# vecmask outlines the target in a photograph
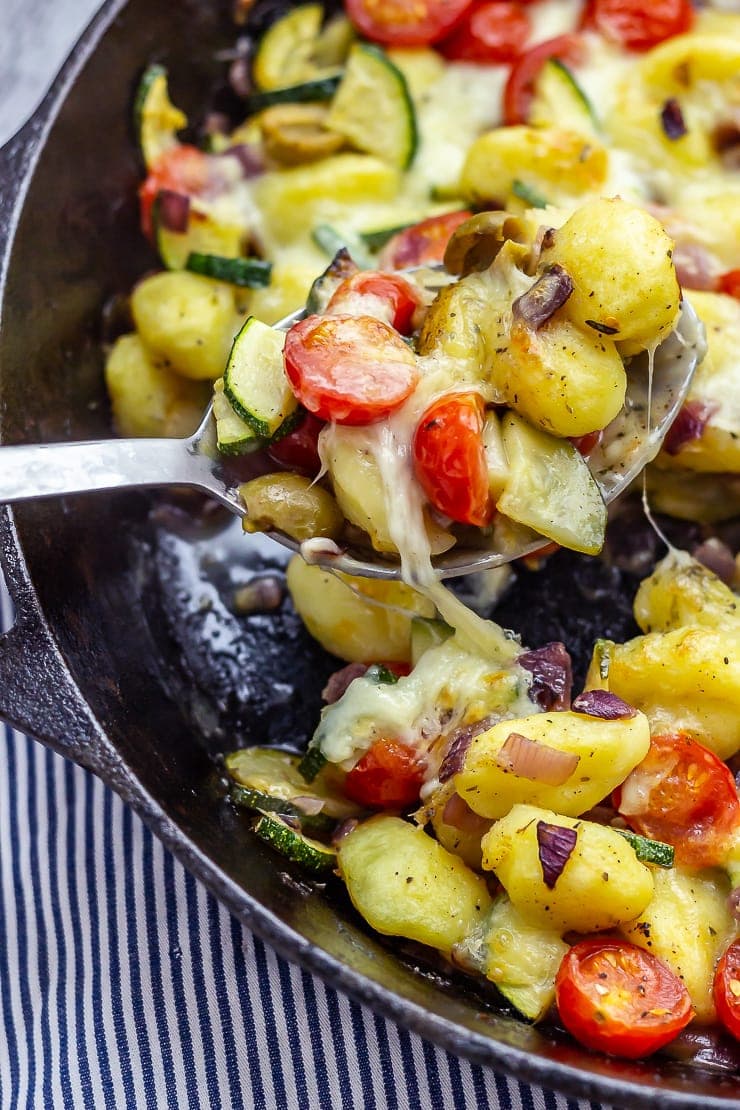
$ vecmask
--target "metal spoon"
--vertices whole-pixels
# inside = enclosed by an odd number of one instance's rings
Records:
[[[237,489],[242,481],[234,462],[217,452],[213,411],[210,404],[197,431],[188,439],[116,439],[88,442],[8,446],[0,448],[0,504],[75,493],[138,487],[188,486],[209,494],[240,517],[246,514]],[[646,360],[631,363],[625,408],[606,430],[587,462],[607,504],[614,500],[657,454],[666,433],[686,397],[693,373],[705,352],[704,329],[686,300],[676,329],[655,352],[652,395],[648,404],[650,371]],[[499,566],[544,547],[549,541],[530,530],[515,529],[509,542],[496,550],[458,546],[433,560],[441,579]],[[351,574],[387,579],[399,577],[399,565],[364,549],[333,551],[329,543],[324,550],[314,548],[312,559]],[[296,551],[301,545],[283,533],[269,533],[276,541]],[[286,329],[304,314],[299,310],[275,326]]]

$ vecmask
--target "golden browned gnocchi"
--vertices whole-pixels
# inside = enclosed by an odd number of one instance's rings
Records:
[[[411,622],[415,616],[432,617],[435,611],[431,602],[402,582],[353,577],[339,573],[334,574],[317,566],[311,567],[297,555],[290,561],[287,571],[287,582],[294,605],[311,634],[329,651],[348,662],[366,662],[376,660],[407,662],[411,656]]]
[[[481,136],[470,147],[461,173],[460,186],[462,195],[469,201],[481,207],[506,208],[528,207],[517,200],[516,183],[527,187],[553,204],[572,204],[585,195],[597,193],[606,183],[608,155],[601,144],[578,133],[556,128],[538,128],[518,126],[497,129]]]
[[[484,880],[466,867],[463,862],[418,828],[397,818],[380,816],[360,825],[339,842],[338,864],[353,903],[378,932],[402,936],[427,944],[448,954],[477,928],[490,906],[491,900]]]
[[[584,820],[577,820],[536,806],[516,804],[483,838],[483,867],[495,873],[516,909],[528,920],[546,928],[563,932],[571,930],[581,933],[601,931],[631,920],[643,911],[653,897],[654,885],[651,870],[637,860],[634,850],[615,830]],[[555,879],[543,871],[541,841],[543,825],[550,829],[566,829],[574,833],[573,846],[560,872]]]
[[[512,326],[508,347],[499,354],[493,354],[493,377],[503,398],[535,426],[561,437],[580,436],[606,426],[620,411],[624,402],[626,379],[624,365],[612,340],[562,319],[554,319],[536,332],[520,324]]]
[[[558,712],[502,721],[475,738],[467,752],[462,769],[454,778],[455,788],[473,811],[485,817],[496,818],[505,816],[513,806],[522,803],[556,809],[559,813],[574,816],[585,812],[611,792],[644,757],[648,750],[650,737],[647,719],[640,713],[622,720],[606,721],[582,713]],[[529,775],[516,771],[517,761],[507,758],[507,751],[517,744],[516,737],[523,737],[532,747],[532,764],[536,766],[535,749],[540,746],[540,762],[545,763],[552,752],[562,753],[568,758],[550,761],[563,769],[552,774],[561,781],[555,783],[539,780],[534,770]]]
[[[174,372],[147,348],[137,334],[127,334],[117,339],[107,357],[105,375],[116,429],[121,436],[185,436],[191,434],[201,421],[209,395],[209,383],[190,380]]]
[[[573,279],[574,289],[563,308],[564,315],[579,327],[612,338],[615,342],[628,340],[645,347],[667,335],[675,324],[679,309],[680,291],[672,261],[673,243],[656,219],[641,209],[616,199],[600,199],[583,204],[560,228],[553,231],[551,243],[543,252],[543,261],[561,264]]]
[[[654,731],[681,731],[693,736],[723,759],[731,757],[740,747],[740,726],[737,709],[740,704],[740,632],[690,625],[664,632],[653,632],[622,644],[611,645],[608,660],[608,689],[645,712]]]
[[[169,369],[187,378],[215,380],[222,374],[233,338],[239,327],[232,286],[187,272],[163,272],[144,279],[134,289],[131,298],[131,310],[138,334],[143,342]]]

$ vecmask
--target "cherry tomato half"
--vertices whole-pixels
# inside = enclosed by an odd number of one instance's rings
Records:
[[[729,834],[740,825],[740,801],[732,774],[723,761],[707,748],[684,734],[653,736],[647,756],[630,774],[614,795],[615,806],[635,832],[673,844],[677,862],[690,867],[713,866],[721,862]]]
[[[413,805],[418,799],[424,775],[424,766],[415,750],[393,739],[377,740],[348,774],[344,784],[344,792],[351,800],[372,808],[397,809]]]
[[[524,52],[512,66],[503,94],[503,116],[505,124],[512,125],[527,123],[534,94],[534,86],[544,64],[551,58],[557,58],[570,65],[576,65],[582,60],[583,46],[580,37],[575,34],[566,34],[545,41]]]
[[[662,41],[689,30],[693,24],[694,10],[689,0],[590,0],[583,14],[582,26],[595,28],[607,39],[629,49],[640,51],[648,50]]]
[[[430,217],[400,232],[391,238],[384,247],[379,257],[379,265],[393,269],[401,269],[415,266],[441,263],[449,240],[455,229],[472,216],[472,211],[463,210]]]
[[[193,146],[185,144],[181,144],[165,152],[152,168],[139,189],[141,227],[144,233],[151,238],[152,232],[152,210],[155,199],[160,191],[167,190],[191,196],[196,196],[204,191],[209,177],[208,159],[204,152]]]
[[[412,46],[425,45],[439,41],[450,31],[470,5],[471,0],[346,0],[346,10],[350,19],[362,34],[373,41],[396,46]]]
[[[419,420],[413,441],[413,456],[416,475],[432,505],[443,514],[458,522],[481,526],[487,525],[493,516],[494,506],[491,496],[482,437],[484,405],[479,393],[470,392],[444,395],[430,405]]]
[[[740,299],[740,269],[729,271],[721,275],[718,281],[717,287],[718,291]]]
[[[339,313],[374,316],[385,321],[402,334],[408,334],[412,329],[412,320],[419,303],[419,298],[410,283],[398,275],[362,271],[347,278],[338,286],[327,307],[327,314]]]
[[[713,995],[718,1017],[722,1024],[736,1039],[740,1040],[740,940],[734,940],[719,961],[716,969],[713,988]]]
[[[595,938],[575,944],[564,957],[556,978],[556,1002],[562,1023],[579,1042],[590,1048],[631,1059],[647,1056],[676,1037],[692,1018],[693,1012],[689,994],[683,982],[657,957],[632,944],[616,938]]]
[[[269,446],[268,453],[273,460],[291,470],[300,472],[311,477],[316,476],[322,467],[318,449],[318,439],[324,423],[308,412],[301,423],[289,433]]]
[[[519,4],[498,0],[490,3],[474,4],[465,14],[450,36],[441,43],[439,49],[448,59],[486,64],[511,62],[520,54],[529,36],[531,27],[530,20]]]
[[[577,437],[569,437],[570,441],[577,449],[582,456],[587,458],[594,449],[600,444],[603,434],[603,430],[599,430]]]
[[[351,425],[371,423],[387,416],[409,396],[418,381],[419,372],[414,354],[389,325],[372,317],[341,315],[324,316],[312,315],[296,323],[287,333],[284,351],[286,373],[295,394],[305,407],[321,419]]]

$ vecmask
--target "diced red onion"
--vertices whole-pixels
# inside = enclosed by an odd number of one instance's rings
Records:
[[[541,276],[528,291],[514,301],[512,307],[514,318],[522,321],[535,331],[549,320],[556,311],[565,303],[572,293],[574,287],[572,279],[562,266],[555,264],[547,267]]]
[[[580,756],[574,753],[565,752],[529,738],[519,733],[511,732],[496,755],[496,764],[504,770],[526,779],[549,786],[559,786],[566,782],[575,770],[580,760]]]
[[[693,558],[715,574],[726,584],[730,584],[733,580],[737,569],[734,557],[729,547],[717,537],[710,537],[693,550]]]
[[[227,135],[230,129],[230,121],[226,113],[217,111],[211,111],[205,117],[203,123],[203,129],[205,133],[210,136],[217,135]]]
[[[736,109],[733,117],[720,123],[714,130],[713,139],[715,147],[725,168],[729,170],[740,170],[740,110]]]
[[[568,861],[576,845],[577,839],[577,829],[555,825],[539,820],[536,827],[539,860],[541,865],[545,884],[550,889],[554,888]]]
[[[684,136],[688,131],[680,104],[676,98],[669,98],[664,102],[661,112],[661,122],[663,130],[667,138],[674,141]]]
[[[325,804],[324,800],[315,796],[306,795],[292,798],[291,801],[294,806],[307,816],[315,816],[323,810]]]
[[[539,246],[540,252],[546,250],[551,249],[555,241],[555,229],[551,227],[541,227],[538,232]]]
[[[676,455],[687,444],[701,437],[707,424],[719,407],[717,403],[694,400],[685,403],[680,410],[669,430],[663,442],[663,448],[669,455]]]
[[[727,906],[735,921],[740,922],[740,887],[735,887],[728,896],[727,901]]]
[[[449,738],[447,752],[440,765],[438,776],[440,782],[444,783],[461,771],[466,753],[474,737],[488,730],[496,720],[496,716],[489,716],[475,723],[464,726],[454,731]]]
[[[327,537],[313,537],[302,542],[300,546],[300,553],[306,563],[313,565],[328,562],[333,558],[338,558],[344,554],[344,550],[331,539]]]
[[[711,291],[715,289],[720,271],[719,264],[713,255],[704,247],[698,243],[684,242],[676,242],[673,254],[673,262],[678,280],[682,287],[689,289]]]
[[[252,92],[253,88],[250,72],[250,66],[249,59],[245,56],[241,56],[234,60],[229,68],[228,77],[228,81],[231,88],[238,97],[244,99]]]
[[[166,230],[176,233],[183,233],[187,231],[190,208],[190,196],[165,189],[157,193],[157,207],[158,219]]]
[[[357,818],[346,818],[335,830],[331,838],[331,843],[335,846],[348,835],[358,826],[359,822]]]
[[[578,695],[572,704],[572,711],[605,720],[629,719],[637,715],[637,710],[616,695],[607,690],[590,690]]]
[[[490,827],[491,821],[475,813],[458,793],[454,793],[448,800],[443,811],[442,818],[444,823],[466,833],[483,835]]]
[[[572,685],[572,665],[570,655],[562,642],[551,642],[539,648],[524,653],[517,658],[518,664],[533,675],[529,691],[530,698],[545,711],[567,709],[569,705]]]
[[[476,955],[468,946],[467,942],[463,941],[452,946],[450,953],[450,961],[453,966],[467,973],[482,973],[484,968],[484,961],[476,959]]]
[[[342,697],[350,685],[356,678],[361,677],[366,673],[368,666],[362,663],[350,663],[330,676],[322,692],[322,698],[328,704],[333,704]]]
[[[246,178],[257,177],[265,171],[265,161],[261,150],[257,144],[242,143],[229,147],[223,155],[234,157],[239,163]]]

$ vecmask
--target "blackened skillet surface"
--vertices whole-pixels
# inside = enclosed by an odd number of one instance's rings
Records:
[[[736,1092],[734,1079],[661,1061],[635,1064],[593,1056],[556,1034],[541,1033],[506,1015],[457,979],[440,986],[437,971],[396,959],[384,943],[367,933],[334,880],[324,889],[306,885],[249,835],[245,822],[223,800],[213,753],[236,742],[271,740],[299,742],[308,734],[318,712],[318,690],[334,663],[311,643],[286,608],[274,618],[234,618],[228,602],[235,580],[252,572],[247,554],[230,555],[223,534],[202,532],[196,545],[152,524],[150,501],[139,495],[92,496],[22,507],[1,534],[27,627],[37,630],[18,660],[17,684],[39,689],[33,729],[48,743],[96,769],[130,801],[181,859],[243,920],[283,952],[374,1007],[457,1053],[557,1088],[627,1106],[728,1106]],[[222,70],[214,52],[233,43],[227,13],[210,0],[132,0],[127,6],[111,7],[92,37],[101,41],[88,58],[85,46],[65,72],[65,101],[38,159],[13,244],[3,296],[3,329],[0,338],[0,406],[3,442],[89,438],[108,434],[108,413],[101,384],[100,307],[112,293],[125,290],[154,260],[138,235],[134,196],[140,172],[129,126],[132,90],[144,63],[162,60],[172,71],[174,99],[195,115]],[[553,595],[569,620],[578,619],[583,644],[594,632],[583,624],[585,614],[603,634],[603,610],[573,593],[572,580],[594,571],[574,571],[568,561],[552,580],[528,578],[507,603],[519,618],[525,609],[529,645],[560,635]],[[607,590],[602,596],[611,621],[617,604]]]

